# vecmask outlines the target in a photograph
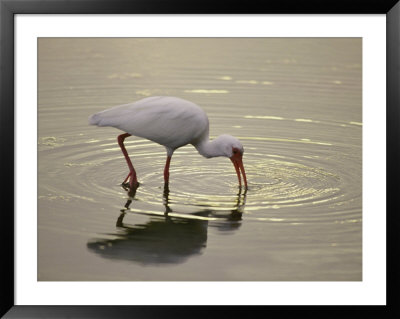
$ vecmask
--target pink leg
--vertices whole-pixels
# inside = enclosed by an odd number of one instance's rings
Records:
[[[171,156],[167,156],[167,158],[164,170],[164,180],[165,184],[168,184],[169,182],[169,170],[171,158]]]
[[[129,183],[131,188],[138,185],[137,176],[136,178],[136,173],[133,166],[128,154],[126,150],[123,141],[124,143],[125,138],[130,136],[130,134],[126,133],[125,134],[119,135],[117,141],[118,139],[118,143],[124,155],[129,168],[130,172],[127,177],[124,181],[123,183],[125,183],[128,179],[129,177]]]

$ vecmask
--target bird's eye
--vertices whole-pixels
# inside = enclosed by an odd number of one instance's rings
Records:
[[[237,149],[234,149],[233,152],[235,154],[237,154],[238,150],[237,152]]]

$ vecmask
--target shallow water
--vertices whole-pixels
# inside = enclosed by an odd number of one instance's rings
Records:
[[[271,281],[358,281],[362,279],[362,161],[361,38],[322,38],[130,39],[63,39],[41,38],[39,43],[38,160],[38,280],[122,280],[126,281],[149,280],[229,281],[244,280]],[[171,164],[169,190],[163,187],[163,174],[166,155],[163,146],[135,137],[127,138],[126,145],[138,175],[140,186],[134,194],[120,186],[129,171],[115,138],[121,133],[118,129],[88,126],[87,119],[89,115],[115,105],[127,103],[151,95],[171,95],[187,99],[200,105],[209,115],[211,138],[225,133],[237,136],[245,147],[244,162],[249,186],[247,191],[239,188],[234,168],[228,158],[205,159],[190,145],[175,151]]]

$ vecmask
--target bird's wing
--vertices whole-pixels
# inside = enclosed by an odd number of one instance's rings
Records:
[[[177,98],[169,97],[150,97],[134,103],[120,105],[92,115],[89,120],[91,124],[101,126],[110,126],[115,127],[132,135],[142,137],[170,147],[175,148],[186,144],[197,138],[207,130],[208,132],[208,119],[204,111],[194,103]]]

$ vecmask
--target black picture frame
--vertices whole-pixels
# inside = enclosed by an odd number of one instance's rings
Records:
[[[399,241],[398,230],[398,207],[396,182],[399,178],[397,167],[399,160],[399,117],[400,95],[399,67],[400,47],[400,3],[396,0],[285,0],[233,2],[221,1],[134,0],[46,0],[0,0],[0,39],[1,43],[0,60],[0,137],[0,172],[2,187],[1,227],[0,236],[2,245],[0,287],[0,314],[6,318],[111,318],[191,317],[215,315],[220,317],[230,315],[242,317],[250,311],[258,311],[264,316],[281,317],[292,316],[301,317],[320,316],[345,318],[366,315],[371,315],[376,318],[391,318],[400,317],[397,292],[399,283],[397,254]],[[387,23],[387,91],[386,122],[387,200],[386,204],[387,230],[387,306],[243,306],[237,307],[211,306],[23,306],[14,304],[14,198],[15,192],[14,169],[14,19],[16,14],[123,14],[131,14],[184,14],[350,14],[385,14]]]

